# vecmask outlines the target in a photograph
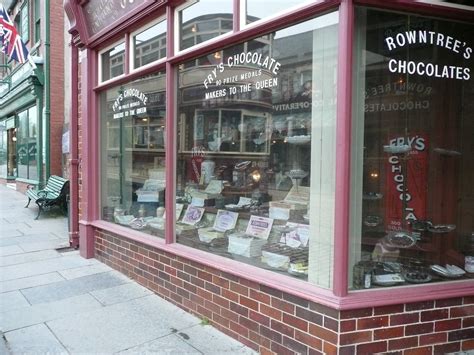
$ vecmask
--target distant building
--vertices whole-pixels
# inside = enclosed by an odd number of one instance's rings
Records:
[[[42,1],[34,0],[4,0],[3,4],[29,51],[36,66],[35,68],[28,62],[21,64],[11,61],[1,52],[0,57],[0,182],[9,184],[19,190],[25,190],[28,185],[43,183],[52,174],[61,175],[61,141],[64,116],[64,74],[63,70],[64,52],[64,13],[61,0]]]

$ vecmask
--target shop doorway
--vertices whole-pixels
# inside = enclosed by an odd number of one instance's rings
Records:
[[[17,158],[16,154],[17,134],[17,128],[12,128],[7,130],[7,177],[17,177]]]

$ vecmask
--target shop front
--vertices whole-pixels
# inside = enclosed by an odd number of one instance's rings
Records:
[[[0,85],[0,181],[13,184],[20,190],[26,189],[28,184],[38,184],[42,167],[40,163],[41,154],[39,148],[41,144],[40,125],[41,109],[37,108],[42,106],[42,85],[37,79],[37,75],[43,75],[38,69],[33,70],[28,63],[16,68],[12,74],[5,76]]]
[[[471,182],[474,172],[474,152],[473,7],[446,2],[294,1],[271,5],[258,0],[192,1],[70,1],[64,3],[71,25],[73,60],[72,126],[76,120],[80,131],[71,141],[82,167],[72,178],[80,183],[76,205],[81,256],[98,258],[186,310],[210,321],[214,326],[261,353],[371,353],[386,352],[441,353],[474,350],[474,189]]]

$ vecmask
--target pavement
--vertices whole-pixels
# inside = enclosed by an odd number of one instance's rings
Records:
[[[0,354],[207,354],[256,354],[253,350],[213,328],[204,321],[178,308],[132,280],[95,259],[83,259],[78,251],[69,248],[67,219],[57,211],[44,212],[36,221],[37,207],[34,203],[24,209],[27,199],[23,194],[0,184]]]

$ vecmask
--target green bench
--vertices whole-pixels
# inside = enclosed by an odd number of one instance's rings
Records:
[[[64,211],[67,211],[67,196],[69,192],[69,181],[59,176],[53,175],[49,177],[46,185],[43,189],[35,188],[28,188],[26,192],[26,196],[28,197],[28,202],[25,208],[27,208],[32,200],[38,205],[39,209],[38,214],[35,219],[38,219],[42,210],[52,208],[50,207],[57,206],[62,207]]]

